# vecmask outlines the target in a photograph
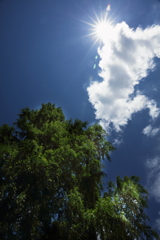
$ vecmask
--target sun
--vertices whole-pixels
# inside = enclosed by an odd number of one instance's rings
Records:
[[[98,41],[105,42],[111,37],[112,37],[114,33],[114,29],[113,20],[112,22],[109,18],[108,20],[108,13],[106,12],[107,13],[103,16],[99,17],[96,15],[96,19],[91,18],[92,22],[84,22],[91,27],[89,30],[90,33],[85,36],[92,36],[92,37],[95,41],[96,44]]]
[[[101,41],[103,42],[110,37],[113,33],[113,27],[111,22],[106,20],[107,19],[104,19],[97,21],[93,27],[93,34],[95,39],[96,37],[96,41],[100,40]]]
[[[104,42],[107,39],[111,37],[114,33],[114,27],[111,21],[110,21],[105,18],[100,20],[95,24],[93,31],[93,34],[95,34],[95,37],[100,40]]]
[[[97,14],[94,10],[94,17],[90,15],[88,15],[88,19],[89,17],[90,21],[85,21],[81,19],[80,21],[87,26],[89,26],[89,29],[88,27],[86,28],[87,32],[87,34],[83,35],[82,38],[90,37],[93,41],[93,43],[92,47],[98,44],[100,46],[105,43],[110,42],[110,40],[114,38],[114,34],[116,38],[116,31],[115,26],[116,28],[115,21],[115,17],[113,20],[112,16],[109,16],[110,7],[107,6],[106,11],[99,14]]]

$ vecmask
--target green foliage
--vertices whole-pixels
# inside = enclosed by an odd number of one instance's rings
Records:
[[[97,124],[87,127],[87,122],[66,120],[61,108],[56,108],[54,104],[43,104],[39,110],[22,109],[17,120],[12,128],[5,124],[0,127],[0,206],[1,210],[0,219],[0,239],[13,239],[34,240],[53,239],[58,240],[119,239],[139,239],[139,237],[145,237],[145,239],[152,239],[156,234],[146,223],[148,218],[144,211],[147,206],[147,192],[139,183],[139,179],[135,177],[120,179],[118,176],[116,185],[110,181],[103,197],[102,194],[103,187],[102,180],[105,174],[103,170],[102,160],[108,158],[110,161],[110,154],[114,149],[111,143],[105,140],[107,135],[105,131],[101,126]]]

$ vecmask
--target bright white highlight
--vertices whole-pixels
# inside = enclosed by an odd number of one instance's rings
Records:
[[[106,38],[108,38],[114,33],[113,28],[113,27],[109,21],[107,21],[104,17],[104,19],[100,21],[100,20],[96,23],[94,27],[93,34],[95,34],[97,40],[99,39],[103,41],[105,41]]]
[[[112,123],[116,131],[120,131],[122,126],[126,125],[129,119],[131,119],[133,114],[144,109],[148,109],[149,116],[154,119],[159,116],[160,110],[157,106],[157,104],[154,100],[149,98],[139,91],[135,91],[135,86],[139,84],[141,80],[148,75],[148,70],[153,70],[155,66],[153,60],[154,56],[160,58],[160,26],[156,25],[145,29],[138,28],[135,30],[131,29],[125,22],[123,22],[114,26],[110,25],[111,30],[102,34],[99,26],[97,30],[103,39],[104,46],[100,49],[98,49],[98,53],[101,59],[99,65],[101,71],[99,75],[102,77],[102,82],[95,81],[87,88],[89,99],[95,109],[96,119],[100,119],[101,124],[106,128]]]
[[[112,9],[110,9],[110,5],[108,5],[106,9],[106,12],[104,16],[98,17],[96,14],[96,20],[93,20],[92,18],[92,23],[86,22],[85,23],[91,27],[90,32],[91,33],[86,36],[92,36],[95,41],[95,43],[99,41],[99,40],[103,42],[106,38],[109,38],[113,33],[114,35],[113,27],[113,23],[109,20],[108,16],[108,12]]]

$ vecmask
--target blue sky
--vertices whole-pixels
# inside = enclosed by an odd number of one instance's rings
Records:
[[[109,133],[109,140],[114,143],[117,149],[112,155],[112,162],[105,165],[109,180],[115,180],[116,175],[123,176],[137,175],[141,177],[141,183],[148,189],[150,194],[148,214],[154,227],[160,231],[160,93],[160,0],[105,0],[66,0],[0,0],[0,30],[1,34],[0,41],[0,124],[6,123],[11,124],[15,121],[20,110],[27,106],[34,109],[39,108],[42,103],[51,102],[62,108],[67,118],[78,118],[91,124],[98,120]],[[93,24],[96,19],[106,14],[106,8],[109,3],[111,8],[106,18],[112,21],[111,30],[105,28],[103,41],[96,42],[89,23]]]

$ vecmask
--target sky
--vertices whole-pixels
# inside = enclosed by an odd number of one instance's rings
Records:
[[[147,213],[150,218],[150,223],[160,234],[160,93],[160,0],[154,0],[69,0],[0,0],[0,125],[6,123],[10,125],[16,120],[21,109],[27,106],[32,109],[37,109],[44,103],[51,102],[62,108],[66,118],[79,119],[93,124],[97,121],[103,126],[108,133],[108,140],[114,144],[116,150],[111,156],[112,162],[104,162],[108,180],[115,181],[116,176],[129,176],[133,175],[141,177],[141,183],[149,192],[149,206]],[[104,19],[107,24],[100,30],[100,25]]]

